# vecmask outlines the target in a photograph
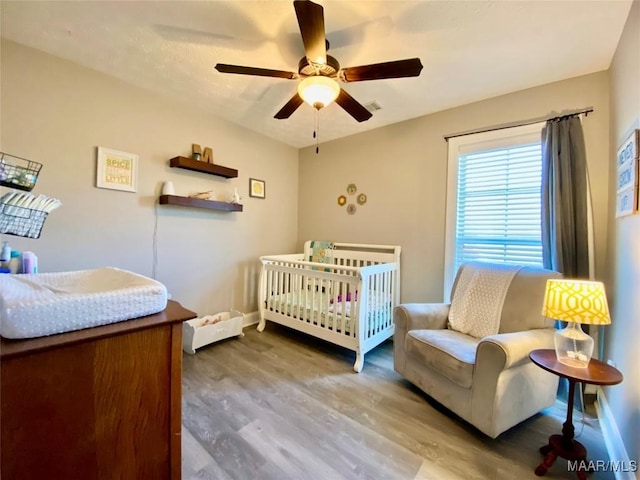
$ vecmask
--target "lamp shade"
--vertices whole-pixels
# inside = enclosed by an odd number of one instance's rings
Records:
[[[562,321],[593,325],[606,325],[611,323],[604,285],[600,282],[575,280],[569,279],[549,279],[547,281],[542,312],[546,317]]]
[[[305,102],[317,109],[323,108],[335,100],[340,92],[340,87],[336,81],[331,78],[324,76],[317,75],[308,77],[301,81],[298,85],[298,93]]]
[[[547,281],[542,312],[546,317],[568,322],[567,327],[554,333],[554,344],[558,361],[566,365],[576,368],[586,368],[592,356],[594,345],[594,340],[582,330],[580,324],[602,325],[611,323],[604,287],[601,282],[584,281],[567,279],[549,279]]]

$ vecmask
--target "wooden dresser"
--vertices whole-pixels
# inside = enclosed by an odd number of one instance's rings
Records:
[[[181,404],[182,322],[197,316],[176,302],[169,301],[166,310],[157,314],[104,326],[29,340],[13,341],[2,339],[0,343],[0,477],[4,480],[181,479]]]

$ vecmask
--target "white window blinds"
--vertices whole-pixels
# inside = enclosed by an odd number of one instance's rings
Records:
[[[466,154],[459,157],[455,268],[465,261],[484,261],[542,266],[542,252],[540,218],[541,160],[541,144],[536,143]]]
[[[541,152],[540,131],[539,127],[527,133],[505,131],[480,134],[450,142],[450,174],[456,174],[449,182],[449,188],[456,191],[448,193],[447,274],[445,280],[445,295],[447,295],[458,268],[463,262],[480,261],[525,265],[542,266],[541,219]]]

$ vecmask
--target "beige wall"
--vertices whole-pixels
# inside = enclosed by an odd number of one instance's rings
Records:
[[[607,237],[609,125],[608,76],[605,71],[506,95],[422,117],[320,145],[320,153],[316,156],[314,148],[303,149],[300,154],[299,213],[298,245],[309,239],[322,239],[354,242],[398,244],[402,246],[402,302],[442,301],[443,286],[447,150],[443,135],[543,116],[551,113],[593,106],[595,111],[583,120],[594,205],[596,252],[596,277],[604,276]],[[351,216],[336,201],[350,183],[355,183],[360,191],[367,194],[369,200]]]
[[[151,276],[154,269],[154,242],[157,246],[157,279],[166,284],[175,299],[201,314],[212,313],[233,307],[246,312],[257,310],[256,284],[259,254],[294,250],[296,244],[297,212],[298,154],[297,150],[221,120],[197,107],[166,99],[91,70],[10,42],[2,41],[0,150],[43,163],[44,167],[33,193],[43,193],[61,199],[64,205],[49,216],[40,239],[34,240],[5,235],[14,248],[33,251],[40,257],[40,271],[72,270],[111,265]],[[140,155],[138,192],[130,193],[95,188],[96,146],[103,146]],[[163,181],[172,180],[180,195],[213,189],[219,195],[230,194],[236,186],[243,197],[244,212],[225,213],[208,210],[155,205]],[[189,154],[192,142],[213,147],[215,163],[239,169],[239,178],[231,180],[167,167],[170,157]],[[266,180],[267,195],[265,201],[248,197],[248,177]]]
[[[616,150],[632,131],[640,127],[640,2],[635,1],[610,68],[611,121],[610,138],[610,196],[609,219],[610,244],[607,257],[607,286],[612,316],[612,325],[604,327],[605,349],[604,359],[612,359],[625,376],[624,383],[606,389],[606,396],[628,454],[632,460],[640,461],[640,240],[640,214],[615,219]]]

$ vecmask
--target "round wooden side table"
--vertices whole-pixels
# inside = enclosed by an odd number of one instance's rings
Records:
[[[562,435],[551,435],[548,444],[540,448],[540,452],[545,456],[542,462],[535,470],[536,475],[543,476],[559,456],[570,461],[586,461],[587,452],[585,447],[579,442],[574,439],[574,427],[572,421],[575,387],[576,383],[581,382],[585,384],[606,385],[614,385],[622,382],[623,376],[617,369],[596,359],[591,359],[587,367],[583,368],[572,367],[557,361],[555,350],[547,349],[540,349],[530,352],[530,359],[538,366],[554,374],[567,379],[569,384],[567,411],[567,417],[562,429]],[[578,467],[577,475],[579,480],[586,480],[586,471]]]

